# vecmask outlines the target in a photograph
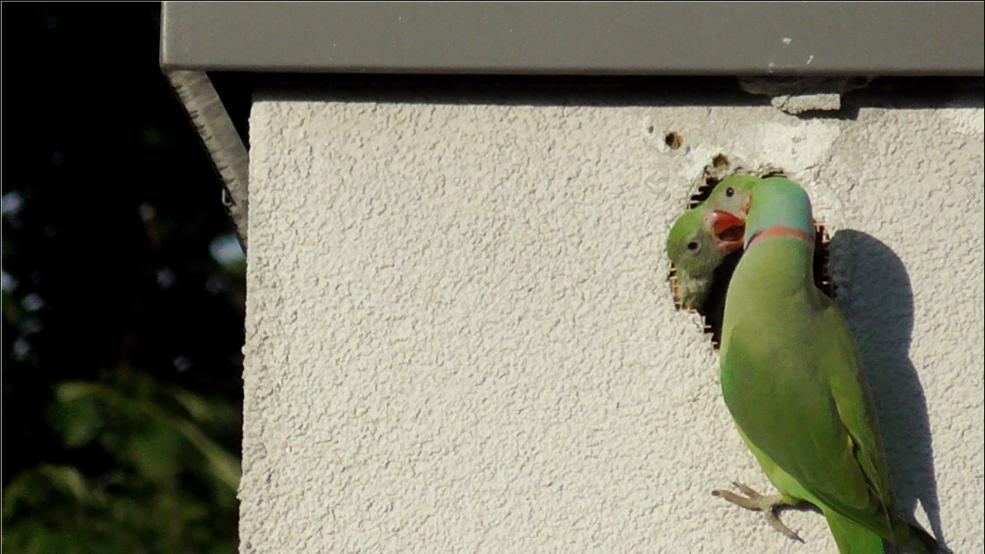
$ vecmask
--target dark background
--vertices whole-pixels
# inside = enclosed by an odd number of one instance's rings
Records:
[[[230,552],[236,550],[237,508],[235,489],[239,475],[244,286],[245,263],[220,200],[220,184],[184,112],[158,68],[160,4],[21,4],[3,4],[2,188],[3,434],[3,546],[11,552]]]

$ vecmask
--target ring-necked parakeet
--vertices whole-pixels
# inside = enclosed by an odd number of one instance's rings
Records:
[[[726,256],[742,246],[741,228],[742,222],[732,214],[745,211],[752,185],[762,180],[748,175],[733,175],[722,180],[705,201],[684,213],[676,220],[668,236],[666,251],[676,270],[678,296],[683,308],[698,308],[704,303],[712,286],[715,269],[721,264]]]
[[[808,501],[823,511],[841,553],[883,553],[883,539],[914,552],[933,552],[938,545],[925,531],[899,518],[894,509],[885,457],[870,396],[855,343],[845,319],[836,305],[816,288],[811,275],[815,233],[809,198],[801,187],[783,178],[769,178],[752,187],[744,237],[745,252],[728,285],[721,352],[721,382],[724,398],[741,435],[780,495],[762,496],[745,486],[739,486],[748,499],[727,491],[714,492],[746,508],[762,510],[773,527],[792,538],[799,538],[772,514],[776,507]]]
[[[729,240],[720,238],[718,230],[722,225],[731,226],[730,221],[737,225],[741,225],[741,221],[726,212],[713,210],[704,205],[700,205],[681,215],[673,226],[668,238],[667,253],[676,270],[677,286],[676,292],[683,308],[698,308],[705,302],[713,283],[714,271],[734,248],[735,244],[741,245],[741,234]]]

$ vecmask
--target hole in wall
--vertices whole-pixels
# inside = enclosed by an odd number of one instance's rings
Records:
[[[674,131],[669,131],[665,136],[664,141],[667,146],[672,150],[676,150],[680,148],[683,144],[684,140],[682,136],[678,133]]]
[[[707,298],[702,305],[695,310],[701,317],[705,334],[709,335],[713,347],[716,351],[720,345],[726,295],[731,278],[742,256],[742,250],[728,255],[715,271],[712,286]],[[727,176],[740,173],[756,175],[763,178],[776,176],[787,177],[782,169],[773,167],[747,168],[737,164],[733,165],[725,154],[717,154],[704,169],[686,203],[686,209],[691,209],[708,198],[717,184]],[[829,251],[830,237],[823,223],[814,219],[815,247],[813,261],[813,273],[815,286],[828,297],[835,298],[836,287],[831,276],[829,266]],[[677,287],[676,269],[672,264],[668,278],[675,305],[678,310],[683,310]]]

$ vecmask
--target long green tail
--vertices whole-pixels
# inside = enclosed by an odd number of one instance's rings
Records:
[[[824,510],[824,514],[838,546],[840,554],[883,554],[895,552],[895,550],[887,549],[880,535],[831,510]],[[935,539],[921,528],[894,517],[893,522],[895,536],[892,543],[908,552],[915,554],[932,554],[940,551],[939,546]]]
[[[832,510],[824,510],[824,514],[837,544],[841,554],[886,554],[882,538],[874,532],[840,515]]]

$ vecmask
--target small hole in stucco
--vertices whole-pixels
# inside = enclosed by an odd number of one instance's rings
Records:
[[[721,265],[715,270],[712,287],[707,299],[697,310],[703,321],[703,331],[710,336],[713,348],[717,350],[720,344],[722,326],[726,294],[730,280],[742,256],[742,250],[727,256]],[[786,176],[782,170],[751,171],[740,166],[736,166],[730,171],[723,171],[729,162],[725,154],[719,154],[706,166],[694,192],[688,197],[687,208],[692,208],[707,199],[716,185],[726,176],[738,173],[754,173],[761,177]],[[836,287],[831,277],[828,264],[830,239],[826,229],[822,223],[815,219],[815,248],[813,262],[814,282],[818,289],[831,298],[835,297]],[[672,264],[668,278],[675,306],[679,310],[683,309],[677,292],[676,269]]]
[[[675,150],[679,149],[683,144],[684,140],[682,136],[676,132],[672,131],[666,134],[664,139],[665,143],[670,149]]]

